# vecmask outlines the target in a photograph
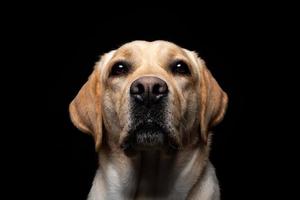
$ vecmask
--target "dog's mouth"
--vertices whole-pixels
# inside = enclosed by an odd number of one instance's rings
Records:
[[[165,140],[166,132],[162,127],[157,124],[153,123],[145,123],[147,124],[142,124],[135,129],[132,134],[133,134],[135,138],[135,142],[136,148],[155,148],[159,147],[163,145]]]
[[[130,143],[130,146],[133,147],[138,150],[142,150],[150,148],[160,148],[164,143],[166,138],[167,132],[163,127],[156,123],[151,123],[145,122],[147,123],[142,123],[138,126],[134,127],[129,131],[128,136],[125,141],[126,144]],[[127,144],[127,148],[129,147]]]
[[[177,149],[177,147],[169,136],[170,134],[167,128],[166,128],[158,123],[152,122],[144,122],[136,126],[131,128],[129,132],[127,137],[126,137],[121,145],[121,148],[129,155],[133,153],[135,153],[139,151],[158,150],[168,149],[168,151],[172,149],[173,150]]]

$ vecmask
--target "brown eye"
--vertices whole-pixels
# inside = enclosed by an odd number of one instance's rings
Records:
[[[181,61],[175,61],[175,62],[171,64],[171,69],[172,73],[176,74],[189,75],[190,73],[189,67],[188,66],[185,62],[180,60]]]
[[[113,76],[117,76],[126,75],[129,71],[129,64],[123,61],[121,61],[116,63],[115,63],[112,68],[111,71],[110,75]]]

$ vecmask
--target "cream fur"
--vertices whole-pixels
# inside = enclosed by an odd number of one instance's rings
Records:
[[[225,112],[228,99],[226,93],[222,90],[205,65],[204,61],[194,52],[182,48],[172,43],[164,41],[147,42],[143,41],[135,41],[126,44],[115,50],[103,55],[96,65],[92,74],[87,82],[79,92],[70,105],[70,113],[73,124],[84,132],[91,133],[95,137],[96,149],[99,155],[99,165],[87,200],[99,200],[106,199],[110,200],[143,199],[185,199],[216,200],[220,199],[219,187],[214,168],[209,160],[209,149],[211,140],[210,129],[221,121]],[[132,157],[127,156],[120,147],[129,132],[130,113],[129,88],[133,81],[140,77],[149,75],[158,77],[166,82],[168,89],[167,119],[165,123],[169,128],[173,139],[179,147],[178,152],[170,155],[162,151],[152,151],[138,152],[136,156]],[[113,64],[120,60],[125,60],[132,64],[130,73],[124,76],[110,78],[109,73]],[[171,73],[169,67],[171,61],[180,59],[187,63],[191,72],[191,76],[178,76]]]

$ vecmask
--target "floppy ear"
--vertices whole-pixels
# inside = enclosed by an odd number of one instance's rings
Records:
[[[201,137],[207,144],[209,132],[212,127],[216,125],[222,120],[225,113],[227,107],[228,99],[227,95],[221,88],[210,72],[205,65],[202,60],[202,66],[200,69],[200,93],[199,91],[200,99],[200,114],[199,119],[200,121]]]
[[[82,87],[77,95],[69,105],[69,109],[71,120],[76,127],[83,132],[93,135],[95,141],[96,149],[98,151],[101,144],[102,138],[102,126],[101,103],[101,85],[99,80],[100,76],[99,70],[96,67],[93,72],[90,76],[88,80]]]

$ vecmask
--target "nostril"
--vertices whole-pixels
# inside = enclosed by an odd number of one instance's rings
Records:
[[[153,86],[152,92],[154,95],[165,94],[168,92],[168,89],[166,84],[158,84],[160,83],[156,84]]]
[[[162,90],[160,85],[158,84],[156,84],[153,86],[152,93],[158,95],[156,94],[161,94],[161,90]]]
[[[145,89],[143,85],[142,84],[138,84],[137,87],[138,92],[137,93],[139,94],[143,94],[145,91]]]
[[[160,88],[159,86],[159,92],[160,94],[164,94],[168,93],[168,88],[166,84],[164,82],[163,86],[162,84]]]
[[[143,85],[140,83],[135,84],[133,87],[130,88],[130,93],[133,94],[142,94],[146,91],[143,90],[145,90]]]

